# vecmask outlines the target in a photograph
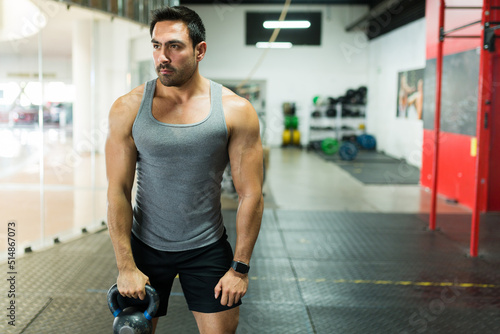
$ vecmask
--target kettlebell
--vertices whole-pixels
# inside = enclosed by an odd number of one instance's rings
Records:
[[[122,297],[119,292],[116,283],[109,290],[107,296],[108,305],[111,312],[115,318],[113,324],[113,334],[148,334],[152,333],[152,319],[156,313],[159,305],[159,298],[154,288],[149,285],[145,285],[146,297],[144,301],[138,299]]]

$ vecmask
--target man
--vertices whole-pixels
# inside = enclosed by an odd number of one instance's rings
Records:
[[[109,117],[109,134],[106,144],[106,163],[108,182],[108,225],[119,271],[117,282],[121,296],[145,299],[145,284],[151,284],[160,295],[160,307],[152,323],[156,330],[158,316],[166,315],[168,299],[174,278],[178,273],[187,303],[196,320],[200,333],[234,333],[238,324],[240,301],[247,291],[249,262],[259,232],[263,208],[262,185],[262,146],[260,140],[258,118],[250,103],[227,89],[201,76],[197,64],[204,58],[207,48],[203,23],[195,12],[185,7],[177,6],[154,11],[150,28],[154,62],[158,78],[136,88],[116,101],[112,106]],[[236,221],[237,238],[233,256],[222,220],[220,198],[222,174],[229,158],[234,184],[239,196],[239,204]],[[131,193],[137,167],[137,190],[135,207],[131,206]]]

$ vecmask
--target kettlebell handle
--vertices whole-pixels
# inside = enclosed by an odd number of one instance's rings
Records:
[[[145,285],[146,295],[149,299],[149,303],[147,308],[144,312],[145,319],[151,320],[156,313],[159,305],[159,298],[154,288],[149,285]],[[108,290],[107,299],[109,308],[114,317],[117,317],[123,310],[119,307],[118,300],[118,295],[120,294],[116,283]]]

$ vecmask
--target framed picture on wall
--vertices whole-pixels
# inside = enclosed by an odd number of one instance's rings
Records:
[[[422,120],[423,102],[423,85],[424,69],[414,69],[416,70],[403,71],[398,73],[398,89],[397,110],[396,117],[401,118],[415,119]]]

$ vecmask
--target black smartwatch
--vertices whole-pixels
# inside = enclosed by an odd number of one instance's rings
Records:
[[[239,261],[232,261],[231,267],[237,272],[241,274],[246,274],[248,273],[250,268],[249,265]]]

